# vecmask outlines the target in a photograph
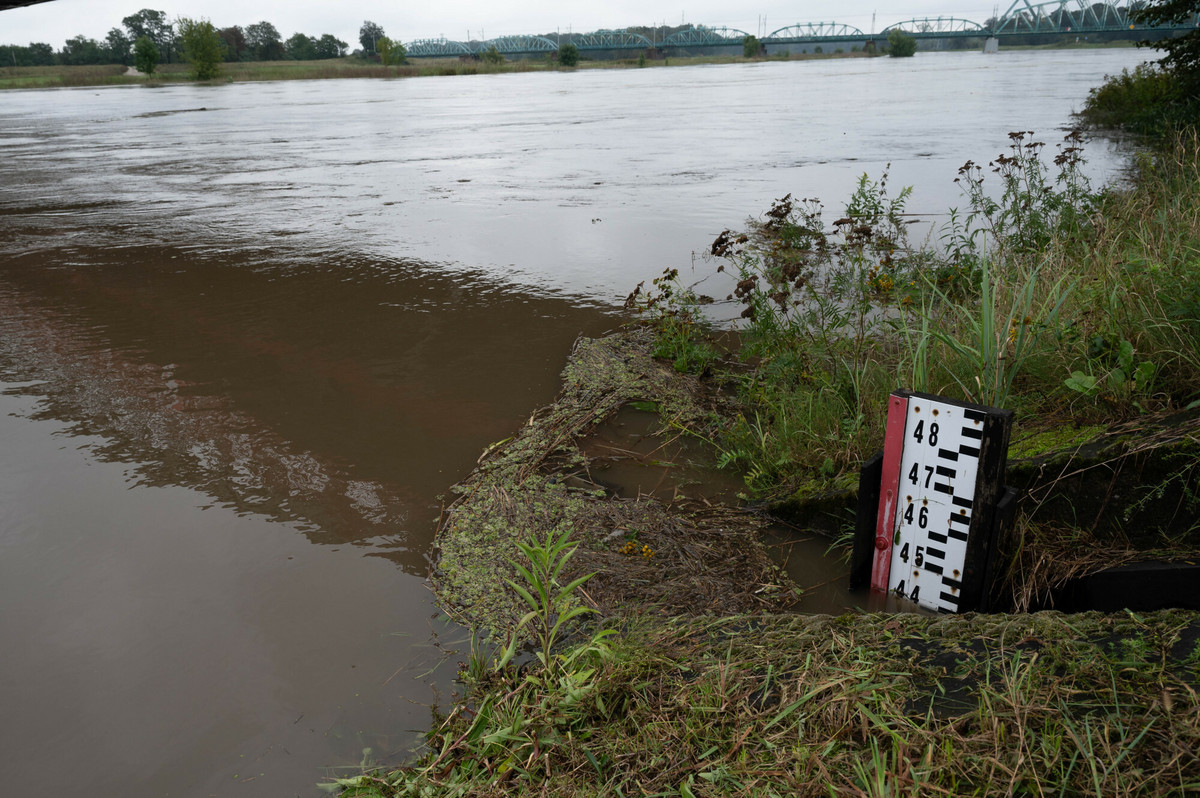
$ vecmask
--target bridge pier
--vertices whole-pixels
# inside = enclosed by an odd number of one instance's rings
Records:
[[[983,47],[983,54],[991,54],[998,53],[998,48],[999,42],[998,38],[994,36],[990,36],[986,40]]]

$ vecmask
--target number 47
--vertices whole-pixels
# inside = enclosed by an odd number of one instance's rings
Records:
[[[914,463],[907,477],[913,485],[919,485],[919,464]],[[926,465],[924,467],[926,474],[923,488],[929,488],[932,477],[934,473],[934,467]]]

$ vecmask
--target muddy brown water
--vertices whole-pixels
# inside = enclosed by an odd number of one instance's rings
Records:
[[[0,96],[0,710],[0,767],[6,791],[63,795],[313,795],[318,779],[403,760],[429,726],[431,706],[449,707],[466,633],[438,612],[424,582],[440,496],[469,473],[484,446],[508,436],[556,392],[563,362],[576,336],[598,334],[621,323],[620,300],[637,283],[675,265],[686,270],[717,234],[786,193],[822,197],[835,209],[861,174],[892,164],[892,184],[917,183],[910,209],[933,212],[955,203],[954,171],[967,159],[1000,153],[1012,128],[1057,133],[1090,85],[1141,58],[1130,50],[1068,53],[924,54],[904,64],[886,59],[432,79],[8,92]],[[636,491],[661,489],[663,466],[639,429],[607,444],[631,450],[648,463],[614,459],[607,479]],[[819,542],[790,560],[813,587],[837,577]],[[1111,173],[1120,162],[1107,145],[1092,148],[1095,173]],[[736,485],[689,480],[684,490],[736,491]],[[845,600],[836,592],[810,609],[837,610]]]

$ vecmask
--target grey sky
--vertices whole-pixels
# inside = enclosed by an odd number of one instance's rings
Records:
[[[814,0],[799,2],[719,0],[609,0],[605,2],[574,0],[526,0],[517,3],[500,0],[442,0],[430,4],[349,0],[333,3],[312,3],[265,0],[57,0],[31,7],[0,12],[0,44],[47,42],[58,50],[66,39],[80,34],[101,40],[111,28],[121,27],[121,19],[145,7],[162,11],[172,18],[180,16],[207,18],[217,26],[246,25],[265,20],[274,24],[284,38],[298,32],[317,36],[329,32],[356,47],[360,23],[369,19],[381,25],[389,36],[404,42],[443,35],[451,39],[481,38],[572,29],[577,32],[644,24],[685,22],[738,28],[754,34],[764,16],[766,33],[794,23],[836,21],[870,31],[874,13],[876,30],[903,19],[938,15],[962,17],[981,23],[994,14],[994,5],[973,0]],[[1001,4],[1001,13],[1010,5],[1010,0]]]

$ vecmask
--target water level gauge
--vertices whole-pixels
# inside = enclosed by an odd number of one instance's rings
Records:
[[[865,491],[860,487],[860,519],[856,547],[856,563],[870,550],[871,588],[911,600],[927,610],[949,613],[986,608],[991,579],[991,557],[1000,526],[1009,518],[1014,496],[1003,484],[1012,412],[913,392],[899,391],[890,396],[884,453],[864,469]],[[864,523],[863,515],[873,511],[874,523]]]

